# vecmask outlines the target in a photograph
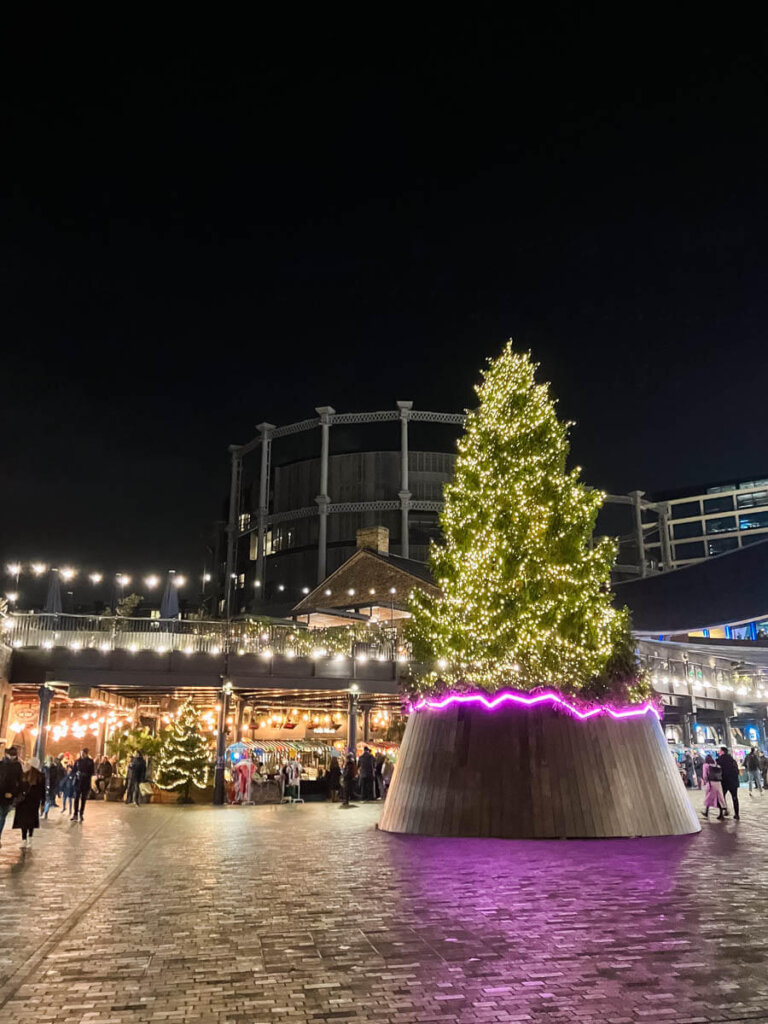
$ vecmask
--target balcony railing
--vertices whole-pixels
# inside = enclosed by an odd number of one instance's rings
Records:
[[[363,642],[353,635],[340,637],[337,630],[331,646],[324,638],[322,630],[311,633],[302,626],[251,621],[233,622],[175,619],[171,620],[127,617],[17,612],[0,618],[0,639],[12,648],[54,648],[114,650],[198,653],[220,654],[226,649],[236,654],[249,654],[324,655],[339,653],[382,660],[402,659],[403,643],[388,627],[377,627]]]

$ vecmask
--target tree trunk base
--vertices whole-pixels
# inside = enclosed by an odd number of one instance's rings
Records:
[[[438,836],[516,838],[593,838],[686,835],[701,831],[656,715],[649,713],[641,717],[617,720],[605,715],[583,721],[545,705],[527,709],[501,705],[491,712],[478,706],[457,705],[440,710],[424,710],[411,714],[379,827],[383,831]]]

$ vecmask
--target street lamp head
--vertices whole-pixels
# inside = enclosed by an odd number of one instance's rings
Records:
[[[144,582],[149,589],[153,589],[157,586],[159,582],[159,578],[154,574],[145,578]]]
[[[32,563],[31,567],[34,575],[39,576],[43,574],[46,570],[47,566],[43,563],[35,562],[37,563]]]
[[[7,568],[7,574],[16,576],[20,575],[22,567],[19,563],[9,563],[6,568]]]
[[[186,578],[183,576],[174,576],[173,581],[173,585],[178,588],[184,587],[186,583]]]
[[[17,601],[19,596],[18,592],[6,592],[5,596],[9,602],[14,603]]]
[[[95,572],[88,575],[91,582],[95,585],[99,584],[103,578],[103,574]]]
[[[120,587],[124,587],[131,583],[131,577],[123,573],[116,573],[116,581]]]
[[[76,575],[77,571],[72,568],[66,567],[59,570],[61,578],[67,582],[71,581]]]

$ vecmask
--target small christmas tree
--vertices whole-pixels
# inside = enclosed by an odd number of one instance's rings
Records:
[[[442,595],[433,598],[419,590],[412,595],[410,632],[416,658],[429,664],[429,670],[413,683],[419,692],[436,688],[528,689],[553,685],[562,690],[603,692],[593,685],[630,634],[627,613],[612,607],[608,581],[617,550],[609,539],[592,540],[595,520],[604,496],[580,482],[578,468],[567,471],[568,424],[559,421],[546,384],[535,383],[536,368],[528,354],[515,353],[510,341],[497,359],[491,360],[476,390],[480,406],[467,414],[465,433],[459,442],[454,479],[446,486],[441,520],[444,542],[432,546],[431,566]]]
[[[184,790],[179,802],[190,802],[190,785],[203,789],[207,785],[209,770],[209,751],[207,742],[201,732],[198,712],[191,700],[187,700],[180,709],[174,723],[165,734],[159,756],[157,783],[161,788],[168,790]]]

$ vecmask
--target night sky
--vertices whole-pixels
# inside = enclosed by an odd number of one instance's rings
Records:
[[[566,7],[550,12],[547,30],[518,21],[340,23],[302,18],[154,39],[115,33],[100,47],[52,32],[12,49],[3,73],[2,316],[0,494],[0,557],[44,560],[112,571],[197,570],[210,522],[221,516],[227,487],[228,443],[248,441],[262,419],[279,424],[311,416],[317,404],[342,410],[390,408],[403,397],[426,409],[457,410],[470,405],[477,369],[511,337],[534,352],[574,428],[572,451],[588,482],[619,492],[768,474],[765,328],[768,311],[766,224],[767,56],[762,32],[743,24],[735,42],[721,26],[588,24]]]

